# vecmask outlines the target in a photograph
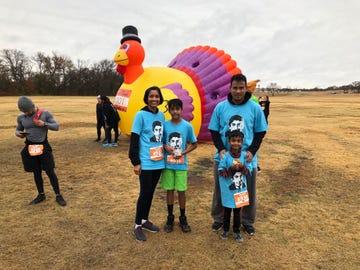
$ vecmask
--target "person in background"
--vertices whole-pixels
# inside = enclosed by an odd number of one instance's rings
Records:
[[[247,189],[246,177],[252,169],[251,169],[250,164],[247,164],[245,158],[246,152],[241,150],[244,136],[239,130],[235,130],[228,133],[228,141],[231,149],[225,153],[224,157],[220,161],[218,169],[219,173],[219,179],[221,194],[222,205],[224,210],[223,227],[223,231],[220,235],[221,239],[226,240],[228,237],[230,228],[231,212],[233,212],[233,235],[235,240],[240,242],[244,241],[240,233],[240,214],[242,206],[248,205],[249,201]]]
[[[56,201],[60,206],[65,206],[66,202],[60,192],[58,178],[54,170],[55,166],[54,158],[52,153],[52,149],[48,141],[48,130],[58,131],[59,125],[50,112],[44,109],[36,108],[32,100],[25,96],[21,96],[18,100],[18,107],[22,114],[18,115],[17,120],[17,125],[15,135],[20,138],[25,138],[25,146],[21,152],[22,161],[26,172],[32,172],[33,174],[38,193],[37,197],[30,202],[30,204],[37,204],[45,200],[46,198],[44,191],[42,172],[43,169],[49,178],[53,189],[56,195]]]
[[[268,124],[268,118],[270,111],[270,101],[268,96],[266,95],[264,96],[259,97],[259,103],[264,113],[265,117],[265,118]]]
[[[165,119],[164,113],[159,110],[158,106],[162,104],[164,100],[160,88],[156,86],[152,86],[145,91],[143,100],[146,106],[136,113],[133,123],[130,138],[129,157],[131,162],[134,167],[134,173],[139,176],[140,190],[136,205],[135,224],[133,233],[136,241],[145,241],[147,238],[142,229],[155,233],[159,231],[159,227],[149,221],[149,216],[154,192],[161,175],[161,173],[165,165],[164,162],[163,143],[162,139],[163,133],[163,126]],[[151,140],[153,133],[153,123],[160,123],[159,134],[160,141],[155,141]]]
[[[101,129],[103,128],[105,133],[105,126],[103,112],[103,102],[101,98],[101,95],[98,95],[97,98],[96,110],[97,128],[97,138],[95,141],[97,142],[101,140]]]
[[[117,111],[107,96],[101,96],[101,98],[103,102],[103,114],[105,126],[105,142],[104,140],[103,145],[104,147],[113,146],[118,146],[118,142],[119,132],[118,127],[120,119],[119,115]],[[111,131],[114,130],[114,141],[112,141],[112,136]]]
[[[246,151],[246,162],[251,164],[253,169],[250,177],[247,178],[247,183],[250,205],[243,207],[241,221],[245,232],[251,235],[255,235],[255,229],[253,225],[255,221],[256,211],[256,187],[257,165],[257,152],[265,135],[268,128],[264,114],[258,104],[250,100],[251,94],[248,90],[246,77],[242,74],[236,74],[232,76],[230,83],[230,92],[227,99],[217,104],[214,110],[208,127],[211,133],[212,139],[217,151],[214,160],[214,188],[211,214],[214,221],[212,225],[212,231],[219,231],[223,225],[223,210],[221,202],[221,197],[219,183],[219,174],[218,169],[219,163],[229,149],[229,144],[226,135],[229,128],[229,121],[236,115],[241,116],[243,123],[242,128],[239,129],[244,135],[242,150]]]
[[[168,212],[167,221],[164,229],[167,232],[173,232],[174,216],[173,212],[174,200],[174,193],[177,189],[180,210],[179,223],[183,232],[190,232],[191,228],[188,224],[185,213],[186,199],[185,192],[187,189],[187,173],[188,163],[187,154],[194,150],[197,146],[197,140],[192,125],[188,122],[182,119],[181,115],[183,108],[183,102],[179,99],[173,99],[168,102],[168,109],[172,118],[164,123],[164,137],[165,141],[164,146],[165,150],[165,168],[162,173],[161,182],[161,187],[167,191],[167,208]]]

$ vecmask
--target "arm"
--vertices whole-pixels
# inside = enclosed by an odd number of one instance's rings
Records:
[[[197,142],[193,142],[195,143],[188,144],[186,148],[182,153],[182,155],[183,155],[187,154],[191,152],[197,148]]]
[[[248,157],[247,162],[251,162],[251,161],[253,157],[256,153],[260,147],[261,144],[264,137],[265,137],[266,131],[262,132],[258,132],[254,134],[254,138],[252,142],[252,143],[247,150],[248,154]]]
[[[49,130],[58,131],[59,129],[59,125],[53,116],[49,111],[44,111],[43,113],[44,115],[44,119],[46,120],[37,119],[39,120],[34,121],[34,124],[38,127],[45,127],[49,129]]]
[[[17,125],[15,133],[16,136],[20,138],[25,138],[26,136],[22,134],[19,133],[23,131],[24,131],[24,127],[21,122],[20,118],[24,116],[20,115],[19,115],[17,119]]]
[[[222,159],[226,152],[226,149],[222,141],[220,133],[218,131],[210,130],[212,139],[214,144],[217,149],[219,153],[220,159]]]
[[[58,123],[50,112],[48,112],[47,118],[45,123],[44,123],[47,127],[49,130],[58,131],[59,129],[59,125]]]
[[[218,152],[221,152],[222,150],[226,150],[226,149],[222,141],[220,133],[218,131],[210,130],[211,136],[215,147],[217,148]]]
[[[137,134],[132,132],[131,135],[130,139],[129,156],[131,163],[135,166],[140,164],[139,151],[139,144],[140,136]]]

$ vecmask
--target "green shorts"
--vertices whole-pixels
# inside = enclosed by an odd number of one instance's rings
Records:
[[[165,190],[169,190],[186,191],[187,189],[187,171],[185,170],[175,170],[165,169],[162,171],[161,182],[161,187]]]

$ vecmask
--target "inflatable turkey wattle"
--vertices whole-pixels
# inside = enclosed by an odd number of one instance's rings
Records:
[[[123,28],[122,33],[121,45],[119,49],[115,54],[114,61],[117,65],[117,71],[123,75],[124,81],[117,93],[114,103],[119,112],[121,118],[120,125],[121,132],[130,136],[133,119],[135,115],[144,105],[143,98],[145,90],[150,87],[155,85],[161,88],[164,100],[169,100],[173,98],[180,98],[183,102],[183,112],[182,117],[191,123],[199,141],[211,141],[211,136],[208,130],[208,125],[215,105],[226,98],[229,91],[230,80],[233,74],[241,73],[241,70],[236,66],[236,62],[227,54],[223,51],[209,46],[195,46],[185,49],[174,58],[167,67],[149,67],[143,68],[142,64],[145,57],[145,52],[138,34],[136,27],[130,25]],[[159,108],[165,112],[165,102]],[[166,112],[166,118],[170,120],[170,115]]]

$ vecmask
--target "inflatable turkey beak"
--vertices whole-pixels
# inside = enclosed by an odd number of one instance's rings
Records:
[[[119,49],[116,53],[114,57],[114,62],[119,65],[124,66],[128,65],[129,64],[129,60],[127,54],[123,49]]]

